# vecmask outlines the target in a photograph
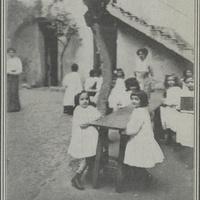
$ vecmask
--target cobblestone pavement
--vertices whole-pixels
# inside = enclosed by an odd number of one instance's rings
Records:
[[[39,89],[30,89],[32,90],[23,89],[19,92],[22,106],[22,110],[19,112],[7,114],[7,130],[6,134],[7,146],[7,200],[57,200],[72,199],[76,200],[81,199],[111,199],[116,200],[120,199],[159,200],[180,200],[192,200],[193,190],[193,171],[185,169],[183,164],[177,158],[171,148],[161,145],[165,156],[165,161],[161,164],[150,170],[154,177],[154,181],[151,187],[147,190],[131,189],[122,194],[116,194],[114,191],[114,183],[111,179],[107,182],[104,182],[99,189],[92,189],[91,184],[86,181],[84,183],[86,187],[86,191],[78,191],[71,186],[70,182],[76,163],[67,155],[67,151],[70,139],[72,117],[62,113],[62,92],[50,91],[45,88]],[[117,152],[117,147],[113,144],[112,150]]]

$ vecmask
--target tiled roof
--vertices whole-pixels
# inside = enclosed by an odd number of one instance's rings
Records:
[[[192,62],[194,62],[194,49],[178,34],[173,30],[165,27],[157,26],[148,23],[141,19],[137,16],[135,16],[131,13],[125,10],[119,6],[115,3],[112,3],[108,4],[107,9],[110,13],[110,14],[132,27],[143,33],[147,36],[158,42],[162,44],[169,49],[173,51],[183,57]]]

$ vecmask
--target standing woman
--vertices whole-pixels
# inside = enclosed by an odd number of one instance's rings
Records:
[[[80,75],[79,74],[77,71],[78,71],[78,65],[76,64],[72,64],[71,69],[72,72],[71,72],[66,75],[65,76],[62,82],[62,84],[65,89],[64,100],[63,98],[64,113],[70,114],[71,115],[73,114],[74,106],[74,101],[75,95],[76,95],[81,92],[83,88]]]
[[[147,58],[148,54],[148,50],[146,48],[142,48],[137,51],[138,59],[136,61],[136,69],[134,73],[136,78],[138,81],[140,85],[140,89],[146,92],[148,96],[148,99],[150,99],[150,94],[153,88],[152,87],[152,83],[153,71],[151,67],[148,59]]]
[[[21,108],[19,98],[19,75],[22,71],[22,63],[20,59],[16,55],[16,50],[13,48],[8,48],[7,51],[8,56],[7,57],[7,111],[10,112],[15,112],[20,111]]]

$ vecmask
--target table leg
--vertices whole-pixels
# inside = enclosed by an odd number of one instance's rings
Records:
[[[123,134],[122,135],[120,130],[119,134],[120,132],[120,141],[119,156],[118,161],[117,176],[117,181],[115,190],[117,193],[121,193],[123,189],[122,187],[123,185],[122,183],[124,174],[123,173],[123,168],[124,164],[123,163],[124,159],[125,149],[127,141],[127,136]]]
[[[95,158],[95,162],[93,172],[92,184],[93,188],[97,188],[99,175],[100,165],[102,155],[103,149],[103,132],[101,131],[103,131],[100,127],[99,131],[99,135],[97,147],[97,150]]]
[[[104,156],[104,163],[103,161],[104,166],[103,167],[108,165],[109,159],[109,144],[108,133],[108,129],[107,128],[103,129],[104,134],[103,132],[103,142],[104,150],[105,150],[103,154]]]

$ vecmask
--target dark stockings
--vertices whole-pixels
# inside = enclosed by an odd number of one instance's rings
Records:
[[[145,168],[135,167],[134,168],[135,173],[138,177],[139,178],[140,178],[144,184],[145,187],[149,187],[151,183],[153,178],[151,174],[149,173],[148,172]]]
[[[166,141],[166,145],[172,145],[174,143],[173,139],[173,135],[175,135],[175,132],[170,129],[166,129],[167,140]]]
[[[73,177],[71,181],[73,186],[78,189],[80,190],[84,190],[84,188],[81,183],[81,177],[86,168],[88,167],[88,171],[91,172],[92,172],[93,166],[94,168],[94,163],[95,157],[87,157],[89,158],[85,158],[81,163],[78,170],[77,171],[76,175]]]

